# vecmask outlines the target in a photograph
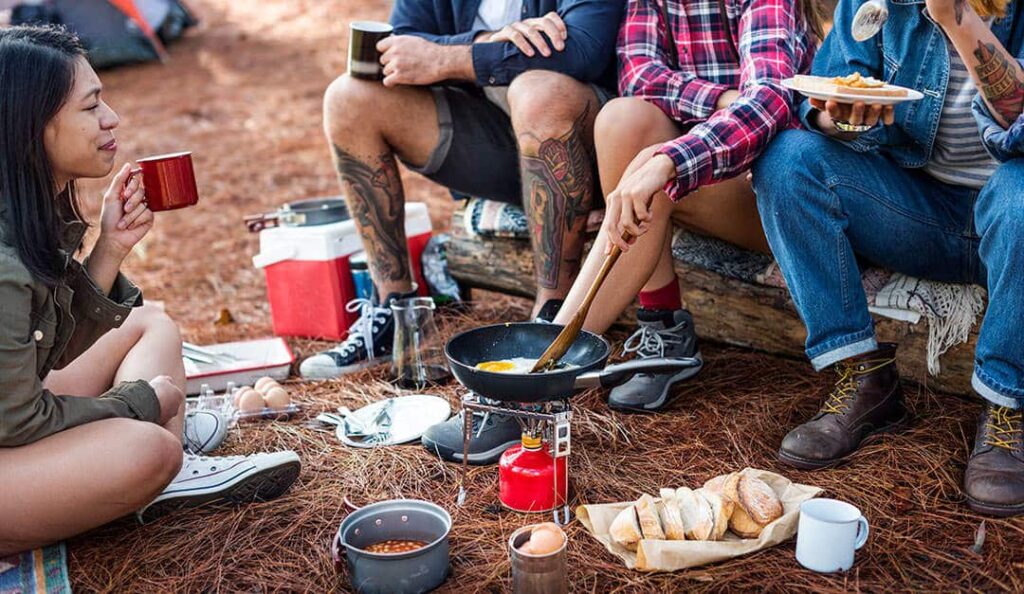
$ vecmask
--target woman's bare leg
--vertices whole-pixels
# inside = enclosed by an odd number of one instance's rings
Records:
[[[653,215],[649,231],[620,257],[594,302],[584,327],[595,333],[604,333],[641,290],[654,290],[665,286],[675,278],[671,250],[672,221],[681,223],[746,247],[756,248],[765,243],[749,182],[742,176],[703,188],[676,205],[663,193],[656,194],[651,206]],[[678,137],[679,129],[660,109],[637,98],[620,98],[609,103],[599,115],[595,129],[596,145],[603,192],[606,196],[616,187],[634,158],[649,146]],[[597,238],[565,303],[554,321],[559,324],[568,323],[580,305],[604,260],[607,240],[602,232]]]
[[[65,368],[48,374],[44,382],[46,388],[57,394],[96,397],[122,381],[149,380],[161,375],[169,376],[177,387],[184,391],[187,384],[181,357],[181,337],[176,324],[158,307],[145,305],[133,310],[121,327],[106,334],[89,349]],[[173,434],[181,439],[184,411],[183,403],[181,409],[164,427]]]
[[[62,540],[132,513],[152,501],[175,476],[182,462],[181,439],[155,424],[128,419],[105,419],[63,431],[28,445],[12,448],[0,448],[0,466],[4,478],[0,482],[0,556],[34,548]]]

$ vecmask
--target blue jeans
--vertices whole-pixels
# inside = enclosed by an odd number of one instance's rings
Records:
[[[765,232],[808,332],[806,352],[816,370],[878,348],[861,281],[859,263],[869,263],[916,277],[954,283],[975,283],[987,287],[989,301],[977,345],[972,386],[981,396],[998,405],[1024,408],[1024,227],[1024,158],[1004,162],[981,191],[942,183],[920,171],[901,168],[877,153],[858,153],[839,142],[809,131],[792,130],[781,133],[753,166],[754,184]]]

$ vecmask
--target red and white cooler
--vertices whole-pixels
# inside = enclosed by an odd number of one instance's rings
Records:
[[[273,227],[260,231],[260,253],[252,258],[254,266],[264,270],[274,333],[278,335],[336,340],[344,339],[350,326],[357,318],[358,312],[346,312],[346,304],[356,296],[349,263],[350,257],[364,248],[352,219],[323,225]],[[428,210],[424,203],[407,203],[405,207],[405,228],[412,267],[420,295],[429,295],[422,274],[421,257],[432,231]]]

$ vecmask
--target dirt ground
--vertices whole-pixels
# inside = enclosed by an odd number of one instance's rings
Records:
[[[1024,520],[987,521],[987,541],[981,555],[969,551],[981,518],[968,512],[958,487],[973,431],[974,404],[913,387],[909,400],[919,419],[914,430],[863,450],[848,466],[821,475],[784,470],[772,454],[787,428],[811,414],[828,379],[810,376],[808,365],[723,347],[708,347],[708,366],[665,415],[637,417],[610,413],[595,393],[581,399],[574,464],[577,501],[598,503],[629,499],[665,486],[696,485],[725,470],[754,466],[783,472],[795,480],[824,486],[829,494],[857,504],[872,522],[872,536],[851,573],[823,577],[798,568],[792,542],[743,560],[676,574],[648,575],[626,570],[576,524],[569,527],[571,584],[576,591],[875,591],[1024,590]],[[321,97],[330,80],[344,70],[347,22],[355,18],[385,18],[390,4],[383,0],[191,0],[204,24],[170,49],[171,61],[102,72],[106,98],[122,117],[118,135],[123,159],[186,149],[194,151],[202,198],[198,207],[159,215],[156,229],[126,265],[129,275],[179,322],[187,339],[200,344],[271,335],[262,274],[250,264],[259,241],[242,226],[242,215],[267,212],[288,201],[337,193],[338,189],[321,130]],[[207,509],[171,516],[141,528],[127,519],[68,542],[73,587],[80,592],[198,592],[325,591],[348,588],[346,574],[335,572],[327,548],[341,518],[344,496],[361,503],[397,496],[428,496],[452,510],[456,488],[454,468],[438,462],[417,446],[369,453],[344,449],[331,435],[307,429],[303,421],[342,403],[352,407],[393,392],[380,370],[317,385],[290,384],[308,412],[300,421],[249,426],[231,436],[224,451],[232,454],[287,446],[303,453],[304,472],[288,496],[276,501],[235,510]],[[443,592],[502,591],[510,586],[503,544],[513,530],[533,519],[497,509],[494,468],[474,469],[469,511],[458,512],[452,538],[452,575]],[[501,298],[441,324],[445,332],[487,320],[520,319],[527,314],[523,301]],[[445,228],[452,207],[445,192],[420,177],[405,175],[408,198],[428,202],[436,230]],[[221,307],[229,307],[237,323],[217,327],[211,322]],[[292,341],[299,357],[326,345]],[[96,205],[102,184],[91,183],[85,192]],[[454,400],[459,391],[451,385],[441,392]]]

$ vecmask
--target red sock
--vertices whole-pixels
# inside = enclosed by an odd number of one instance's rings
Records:
[[[641,291],[639,294],[639,301],[642,308],[652,310],[672,311],[682,308],[680,289],[679,288],[678,279],[673,278],[672,281],[663,287],[652,291]]]

